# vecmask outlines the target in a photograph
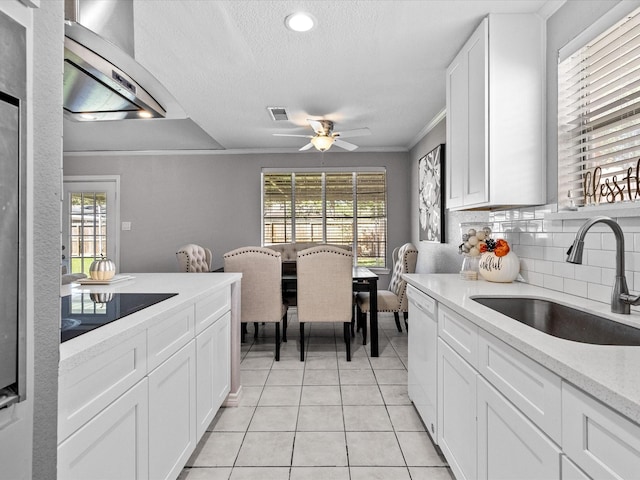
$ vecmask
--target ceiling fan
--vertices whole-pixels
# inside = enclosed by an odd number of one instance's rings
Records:
[[[342,140],[342,138],[360,136],[366,136],[372,134],[368,128],[364,128],[339,132],[333,132],[334,122],[329,120],[318,120],[306,119],[314,131],[315,135],[279,134],[272,134],[275,136],[283,136],[309,138],[310,142],[298,150],[304,151],[314,147],[321,152],[325,152],[334,144],[338,147],[350,151],[357,149],[357,145]]]

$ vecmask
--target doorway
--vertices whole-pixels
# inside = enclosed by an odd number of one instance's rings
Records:
[[[89,268],[94,259],[108,258],[116,264],[116,271],[119,271],[119,196],[119,176],[65,176],[64,181],[62,253],[62,264],[66,269],[68,273],[80,273],[89,274]]]

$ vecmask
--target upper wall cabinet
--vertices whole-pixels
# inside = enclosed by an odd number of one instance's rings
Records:
[[[446,80],[447,124],[446,201],[447,208],[456,210],[544,204],[546,200],[544,150],[545,75],[544,22],[537,14],[493,14],[485,18],[447,69]]]

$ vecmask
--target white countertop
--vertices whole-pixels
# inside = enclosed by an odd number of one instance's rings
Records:
[[[171,315],[177,311],[188,301],[195,302],[215,291],[241,279],[241,273],[204,273],[200,274],[186,273],[131,273],[132,279],[106,285],[80,285],[76,283],[62,286],[61,296],[69,295],[73,292],[106,293],[177,293],[177,295],[65,342],[60,344],[60,358],[59,371],[60,375],[89,359],[117,345],[123,340],[145,330],[151,322]]]
[[[522,296],[548,299],[640,328],[640,314],[632,311],[631,315],[611,314],[609,305],[523,283],[493,283],[482,280],[472,281],[462,280],[458,274],[404,274],[407,282],[458,313],[511,346],[634,421],[640,424],[640,346],[620,346],[584,344],[553,337],[510,318],[472,300],[473,296]]]

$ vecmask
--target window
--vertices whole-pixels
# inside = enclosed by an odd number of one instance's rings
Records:
[[[558,70],[558,171],[559,207],[568,206],[572,200],[577,206],[633,200],[640,196],[640,190],[637,180],[640,151],[640,10],[636,10],[560,62]]]
[[[381,169],[364,171],[306,171],[288,172],[268,170],[263,171],[263,244],[298,242],[315,242],[352,246],[358,265],[370,267],[386,267],[386,228],[387,224],[386,191],[386,171]]]

